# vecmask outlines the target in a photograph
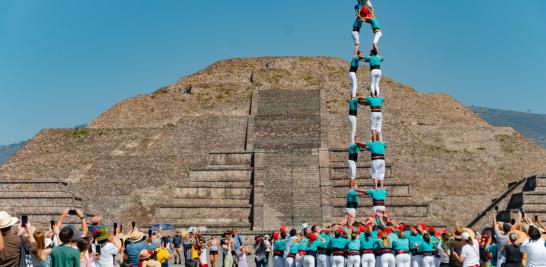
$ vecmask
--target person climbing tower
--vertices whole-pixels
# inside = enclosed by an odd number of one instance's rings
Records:
[[[361,197],[365,195],[365,191],[364,190],[360,190],[356,184],[351,183],[351,188],[347,194],[346,199],[346,207],[345,209],[346,215],[345,217],[340,224],[343,225],[351,225],[355,222],[356,214],[360,200],[360,196]]]
[[[374,182],[374,189],[378,189],[378,181],[380,184],[380,189],[384,189],[385,165],[385,149],[389,145],[381,141],[376,141],[372,142],[366,141],[365,145],[367,150],[371,152],[371,170],[372,178]]]
[[[369,195],[372,199],[373,207],[373,211],[374,215],[377,211],[384,211],[386,210],[385,206],[385,202],[386,198],[388,195],[388,190],[380,189],[369,189],[365,191],[366,195]]]
[[[358,70],[361,61],[364,61],[364,57],[361,56],[361,52],[357,51],[353,57],[351,61],[351,64],[349,72],[349,77],[351,81],[352,85],[351,90],[351,98],[355,98],[357,96],[358,88],[358,84],[356,74]]]
[[[382,133],[381,135],[382,127],[382,114],[381,109],[384,102],[384,98],[380,97],[371,97],[369,96],[364,99],[364,105],[370,106],[371,113],[370,116],[370,125],[372,136],[372,141],[382,141]]]
[[[351,135],[350,137],[351,143],[354,143],[356,135],[357,123],[357,115],[360,104],[365,104],[365,99],[363,99],[357,92],[357,97],[353,98],[349,101],[349,121],[351,128]]]
[[[351,182],[350,187],[356,186],[357,170],[356,163],[358,160],[358,154],[361,148],[366,148],[365,143],[361,142],[358,142],[358,138],[356,135],[354,141],[348,148],[348,159],[349,175]]]
[[[359,49],[360,45],[360,40],[359,36],[363,21],[360,17],[367,17],[369,14],[370,7],[366,4],[370,1],[362,0],[358,0],[356,6],[355,4],[355,8],[356,16],[354,24],[353,22],[352,35],[354,43],[354,53],[356,54]]]
[[[365,23],[369,23],[374,34],[373,43],[373,49],[377,52],[375,53],[379,53],[378,43],[382,36],[381,27],[380,29],[379,23],[376,17],[375,12],[373,8],[369,6],[364,6],[366,7],[362,10],[368,9],[368,12],[360,12],[358,15],[360,19],[361,20],[367,22]]]
[[[370,71],[370,95],[373,96],[379,96],[380,92],[380,88],[379,86],[382,74],[381,68],[381,64],[384,60],[384,58],[378,55],[376,50],[372,49],[370,52],[369,56],[364,57],[364,61],[369,63]]]

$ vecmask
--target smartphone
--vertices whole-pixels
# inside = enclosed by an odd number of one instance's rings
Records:
[[[95,244],[95,250],[96,254],[100,255],[101,253],[101,246],[97,244],[96,246]]]
[[[515,221],[516,223],[515,219],[511,219],[510,222],[510,224],[515,225]]]
[[[77,214],[76,210],[69,210],[68,213],[70,215],[77,215]]]
[[[119,227],[121,233],[122,231],[123,233],[123,227],[122,223]]]
[[[134,221],[130,224],[132,224],[132,229],[136,228],[135,227],[135,222]]]
[[[525,217],[525,212],[523,208],[520,208],[520,210],[522,217]]]
[[[493,207],[495,208],[495,212],[498,213],[499,207],[497,206]]]
[[[50,224],[51,229],[53,229],[55,225],[55,221],[53,219],[52,221],[51,219]]]
[[[26,215],[22,215],[21,218],[21,225],[22,227],[26,227],[28,223],[28,216]]]
[[[152,231],[150,228],[148,231],[148,236],[151,237],[152,237]]]
[[[113,225],[113,229],[114,233],[115,233],[118,227],[117,223],[114,223]]]
[[[539,221],[539,216],[537,215],[535,215],[535,221]]]

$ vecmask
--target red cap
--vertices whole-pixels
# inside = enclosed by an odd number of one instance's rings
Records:
[[[428,226],[428,230],[429,230],[431,231],[435,229],[434,226],[430,225],[432,226]]]
[[[317,234],[316,233],[312,233],[309,237],[310,240],[313,241],[317,239]]]
[[[359,225],[358,230],[360,233],[365,232],[366,231],[366,227],[363,225]]]
[[[447,228],[445,228],[442,230],[442,234],[443,233],[447,234],[448,232]]]
[[[385,230],[385,231],[387,234],[391,234],[392,232],[392,228],[391,227],[387,227]]]
[[[398,226],[399,231],[404,231],[405,229],[405,225],[401,224]]]
[[[279,232],[275,232],[273,235],[273,240],[279,240],[280,238],[280,233]]]
[[[282,224],[284,225],[281,225],[280,230],[282,232],[286,232],[286,225]]]
[[[435,236],[437,237],[441,237],[441,235],[440,231],[436,230],[435,232]]]
[[[423,230],[426,230],[427,228],[426,224],[422,224],[420,225]]]
[[[384,233],[380,230],[378,230],[378,237],[381,237],[383,234]]]

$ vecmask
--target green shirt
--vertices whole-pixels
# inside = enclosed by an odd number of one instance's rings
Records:
[[[286,240],[284,239],[279,239],[281,240],[277,240],[273,245],[273,250],[276,251],[284,251],[285,247],[285,244]]]
[[[416,249],[415,245],[416,243],[419,244],[423,241],[422,236],[423,235],[419,234],[413,235],[411,232],[405,236],[408,238],[410,245],[410,249],[412,250]]]
[[[354,190],[350,190],[348,194],[347,195],[347,203],[359,203],[358,191]]]
[[[375,248],[378,249],[392,249],[392,244],[389,240],[389,243],[386,247],[383,243],[383,239],[377,239],[375,243]]]
[[[331,237],[326,233],[321,233],[320,236],[326,240],[324,243],[319,244],[319,248],[324,249],[328,248],[329,243],[331,239]]]
[[[365,56],[364,58],[365,62],[368,62],[370,66],[380,66],[381,62],[385,61],[384,60],[384,58],[379,56]]]
[[[345,249],[347,245],[347,239],[343,237],[338,237],[340,238],[332,238],[330,242],[330,247],[333,249]]]
[[[419,245],[418,252],[422,253],[425,252],[434,252],[435,248],[434,244],[431,242],[427,242],[423,240]]]
[[[51,252],[51,267],[80,267],[80,255],[79,250],[73,247],[63,245],[53,248]]]
[[[356,112],[358,110],[360,103],[358,98],[352,98],[349,103],[349,109],[350,111],[354,111]]]
[[[367,241],[364,233],[362,233],[359,238],[360,238],[360,249],[373,249],[374,247],[375,239],[371,236]]]
[[[295,254],[299,251],[300,243],[293,242],[289,250],[290,255],[291,254]]]
[[[380,97],[375,97],[367,96],[365,99],[368,104],[369,102],[370,107],[373,108],[381,108],[383,103],[384,103],[384,98]]]
[[[347,246],[348,250],[359,251],[360,249],[360,240],[358,239],[354,240],[352,240],[348,241],[348,242]]]
[[[358,154],[360,150],[360,147],[359,146],[355,144],[351,144],[348,148],[348,153],[351,154]]]
[[[378,141],[374,142],[372,142],[366,141],[366,145],[368,149],[371,153],[372,154],[384,155],[385,153],[385,148],[389,147],[388,146],[386,143]]]
[[[368,189],[367,191],[366,189],[366,194],[372,197],[373,200],[386,200],[384,199],[388,196],[388,192],[386,190],[376,189],[377,190],[372,189]]]
[[[393,241],[393,249],[398,251],[399,250],[405,251],[409,251],[409,240],[406,238],[402,239],[397,239]]]

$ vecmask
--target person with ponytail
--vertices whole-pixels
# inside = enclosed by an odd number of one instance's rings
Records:
[[[410,267],[411,263],[411,258],[409,248],[409,241],[406,237],[406,233],[402,230],[404,229],[399,229],[398,235],[398,239],[397,239],[393,241],[393,248],[395,252],[396,256],[395,255],[396,266],[399,267]]]
[[[361,233],[360,238],[361,265],[363,267],[375,267],[376,261],[374,251],[374,244],[376,240],[376,239],[372,237],[372,232],[368,229],[363,233]]]
[[[351,239],[347,244],[348,255],[347,262],[347,267],[360,267],[360,241],[358,237],[358,234],[354,229],[351,235]]]
[[[395,267],[395,258],[393,248],[392,249],[392,244],[388,237],[388,233],[385,231],[381,233],[380,238],[376,243],[376,249],[378,253],[379,256],[380,254],[381,267]]]
[[[430,235],[426,232],[423,236],[423,241],[419,244],[417,245],[418,251],[422,256],[423,258],[423,267],[435,267],[434,257],[435,253],[435,246],[431,239]]]

